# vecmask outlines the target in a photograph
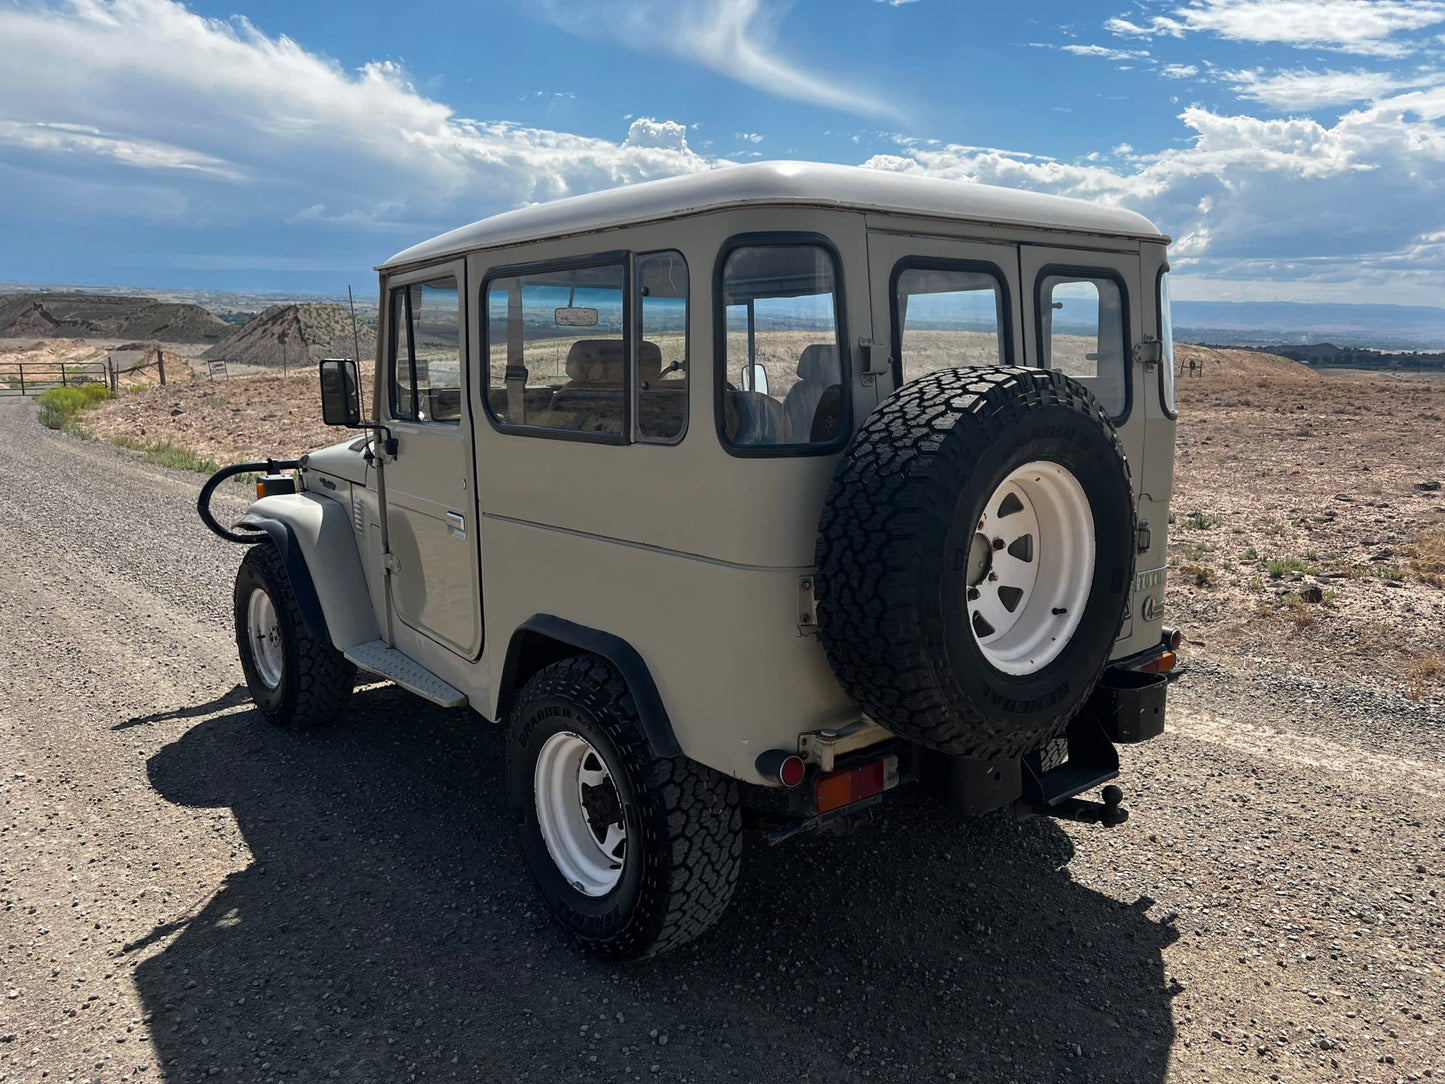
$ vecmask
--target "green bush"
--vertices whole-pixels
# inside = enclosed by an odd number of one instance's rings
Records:
[[[36,397],[39,407],[39,421],[48,428],[63,429],[84,410],[92,408],[111,398],[108,388],[100,384],[87,384],[76,387],[64,387],[50,388]]]

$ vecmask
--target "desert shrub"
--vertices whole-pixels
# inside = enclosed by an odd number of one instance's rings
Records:
[[[1266,563],[1266,571],[1271,578],[1277,579],[1289,573],[1312,573],[1316,570],[1298,557],[1291,556],[1270,559]]]
[[[65,387],[51,388],[37,396],[40,423],[51,429],[64,429],[84,410],[92,408],[112,397],[107,387],[99,384],[89,384],[76,387]]]
[[[1187,514],[1184,520],[1185,525],[1197,529],[1210,529],[1222,523],[1224,517],[1221,515],[1205,513],[1196,511]]]
[[[1242,553],[1241,558],[1246,561],[1256,561],[1260,559],[1260,555],[1256,547],[1251,545]]]

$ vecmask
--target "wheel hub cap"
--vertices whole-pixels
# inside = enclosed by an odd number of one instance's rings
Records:
[[[258,675],[267,688],[274,689],[279,685],[282,675],[284,658],[281,631],[274,604],[266,591],[258,587],[254,589],[248,601],[247,614],[248,618],[247,625],[253,663]]]
[[[1035,460],[1011,472],[988,498],[966,557],[966,611],[972,635],[986,659],[998,670],[1015,675],[1032,674],[1052,662],[1069,642],[1078,627],[1092,585],[1095,561],[1094,518],[1086,495],[1076,477],[1061,464]]]
[[[571,886],[586,896],[599,897],[612,890],[621,878],[627,843],[626,818],[617,787],[603,758],[591,744],[574,732],[561,732],[548,737],[539,751],[534,771],[534,795],[539,830],[555,865]]]

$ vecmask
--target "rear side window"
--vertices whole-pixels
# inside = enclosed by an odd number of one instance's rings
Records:
[[[1121,281],[1107,274],[1046,273],[1039,281],[1040,349],[1044,365],[1078,379],[1087,386],[1112,417],[1121,417],[1127,409],[1127,351],[1123,287]]]
[[[945,367],[1007,365],[1006,330],[1008,324],[1006,287],[995,270],[921,263],[912,265],[902,264],[894,272],[894,319],[896,351],[902,369],[895,374],[900,384]]]
[[[455,277],[449,275],[395,289],[391,292],[389,359],[388,363],[393,417],[401,420],[451,425],[459,424],[461,409],[462,340],[458,290]]]
[[[727,253],[721,265],[719,289],[722,312],[719,377],[720,420],[725,444],[734,449],[810,449],[834,445],[843,437],[847,392],[842,361],[838,276],[832,252],[820,244],[765,243],[737,246]]]
[[[636,256],[634,264],[638,319],[638,366],[634,388],[638,441],[671,443],[681,439],[687,426],[688,366],[687,335],[688,299],[688,269],[681,252],[669,251]]]
[[[491,415],[503,424],[620,438],[624,435],[627,356],[624,307],[625,266],[620,262],[594,266],[566,268],[490,279],[484,288],[487,319],[487,404]]]

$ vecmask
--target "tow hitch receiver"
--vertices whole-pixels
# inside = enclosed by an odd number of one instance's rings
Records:
[[[1098,719],[1087,708],[1072,719],[1066,734],[1069,755],[1063,763],[1045,770],[1042,752],[1036,751],[1023,758],[1023,799],[1034,811],[1059,818],[1113,826],[1124,822],[1129,814],[1121,805],[1123,794],[1117,786],[1106,786],[1099,802],[1080,799],[1078,795],[1119,775],[1119,760],[1116,748]]]

